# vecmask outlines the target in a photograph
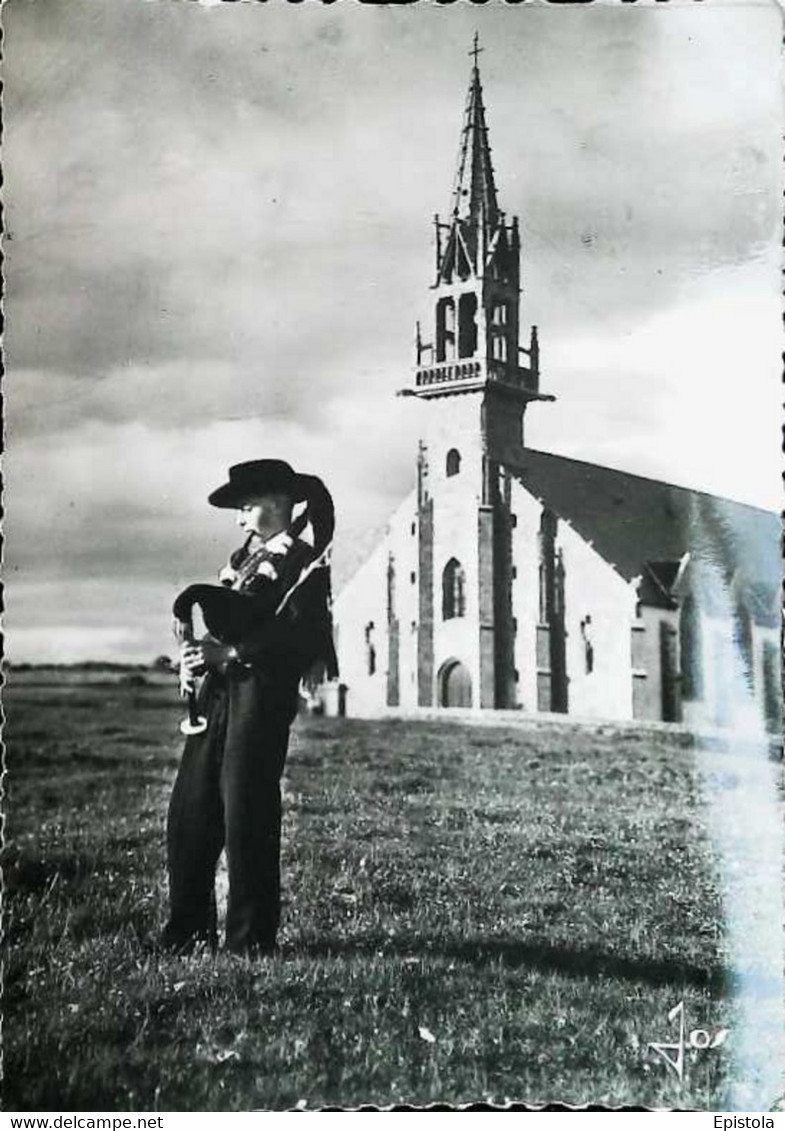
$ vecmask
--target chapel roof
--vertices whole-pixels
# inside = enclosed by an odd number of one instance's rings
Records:
[[[751,614],[762,623],[777,623],[782,576],[781,519],[775,513],[720,497],[589,463],[527,448],[519,464],[505,466],[530,493],[565,521],[628,581],[640,576],[668,594],[678,579],[678,564],[688,552],[692,561],[715,567],[726,586],[741,586],[747,595]]]

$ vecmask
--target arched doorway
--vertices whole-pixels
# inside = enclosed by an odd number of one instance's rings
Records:
[[[469,671],[460,661],[450,660],[443,665],[439,676],[440,694],[440,706],[447,707],[472,707],[472,690],[471,677]]]

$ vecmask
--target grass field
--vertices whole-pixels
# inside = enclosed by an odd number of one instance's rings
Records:
[[[284,918],[281,955],[256,962],[224,955],[177,959],[159,956],[153,945],[165,915],[163,824],[168,793],[178,761],[180,705],[169,685],[67,684],[52,676],[52,683],[13,683],[4,695],[7,715],[4,1105],[7,1110],[225,1110],[342,1104],[559,1102],[721,1108],[727,1053],[722,1049],[688,1058],[683,1085],[646,1044],[673,1039],[667,1012],[682,999],[693,1023],[711,1031],[729,1022],[717,886],[698,808],[693,752],[686,737],[543,726],[529,730],[386,721],[301,720],[295,725],[285,780]]]

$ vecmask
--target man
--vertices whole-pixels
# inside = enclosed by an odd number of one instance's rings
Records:
[[[225,947],[234,953],[261,954],[274,950],[280,914],[281,777],[287,751],[290,727],[297,710],[299,681],[315,662],[323,662],[330,674],[337,673],[331,635],[329,604],[329,571],[319,535],[332,535],[332,503],[320,479],[296,474],[287,462],[259,459],[231,467],[227,482],[208,497],[212,506],[236,509],[238,522],[247,535],[245,546],[232,556],[227,578],[235,593],[216,592],[233,606],[231,631],[216,632],[208,614],[209,586],[199,586],[205,621],[214,633],[197,643],[185,641],[180,650],[186,686],[194,688],[196,677],[206,672],[197,707],[208,723],[203,733],[188,735],[171,799],[167,825],[170,915],[162,940],[168,949],[187,954],[200,940],[212,948],[216,942],[215,870],[222,848],[226,849],[229,883]],[[322,515],[309,515],[316,545],[300,540],[291,524],[294,504],[316,498],[322,504]]]

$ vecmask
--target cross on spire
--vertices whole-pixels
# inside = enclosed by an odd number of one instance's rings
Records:
[[[484,49],[479,46],[479,35],[475,31],[470,55],[474,61],[463,125],[457,174],[453,194],[452,215],[475,221],[482,215],[484,223],[496,224],[499,214],[483,101],[478,56]]]

